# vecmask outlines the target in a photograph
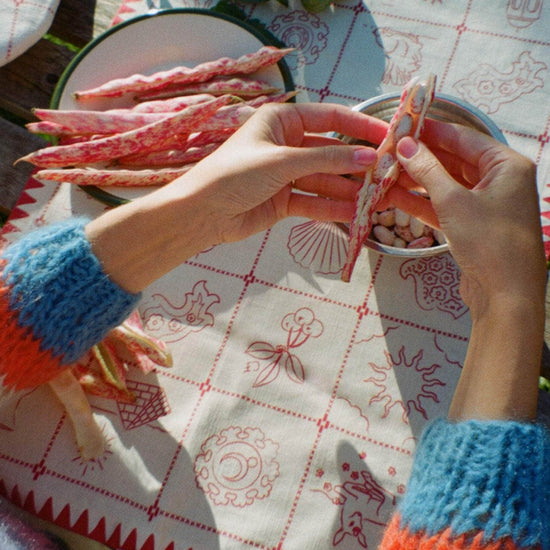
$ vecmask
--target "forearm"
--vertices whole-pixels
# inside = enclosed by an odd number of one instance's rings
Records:
[[[113,281],[129,292],[140,292],[156,280],[194,255],[215,243],[212,234],[213,221],[205,210],[206,201],[202,200],[201,190],[185,190],[186,183],[192,184],[184,179],[143,198],[109,211],[89,223],[86,227],[86,234],[94,252],[106,272]]]
[[[454,420],[475,419],[506,419],[529,420],[535,418],[538,392],[538,384],[544,329],[544,302],[536,292],[534,297],[509,298],[505,297],[487,308],[482,314],[474,316],[469,346],[463,369],[449,412],[449,418]]]

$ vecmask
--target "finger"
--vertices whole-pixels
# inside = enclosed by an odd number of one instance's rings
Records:
[[[288,216],[304,217],[321,221],[329,221],[347,223],[351,221],[355,211],[355,205],[353,201],[347,201],[333,200],[307,195],[296,193],[292,193],[289,199],[288,206]]]
[[[321,173],[319,174],[312,174],[296,180],[293,187],[302,191],[315,194],[327,198],[347,200],[353,201],[361,184],[357,181],[352,180],[346,177],[337,175]]]
[[[426,190],[422,187],[410,177],[408,173],[404,171],[400,173],[398,181],[398,185],[410,191],[414,191],[418,193],[426,193]]]
[[[435,156],[424,144],[406,136],[397,143],[397,156],[399,161],[408,174],[413,180],[426,189],[431,199],[436,203],[444,197],[447,192],[463,189],[461,185],[454,180]]]
[[[388,127],[388,123],[379,119],[351,109],[343,105],[333,104],[300,103],[294,105],[306,132],[334,132],[355,138],[367,140],[373,143],[380,143],[386,135]]]
[[[338,138],[320,134],[306,134],[303,138],[301,146],[310,147],[320,146],[337,145],[346,145],[342,140]]]
[[[386,209],[392,205],[419,219],[426,224],[435,229],[440,229],[439,221],[436,213],[430,200],[415,193],[411,193],[399,185],[394,185],[388,192],[384,200],[388,204],[383,208]]]
[[[490,136],[473,128],[459,124],[445,123],[431,119],[426,119],[422,140],[429,145],[434,145],[446,151],[450,152],[474,166],[478,166],[481,158],[493,149],[501,149],[507,147]]]
[[[377,159],[377,153],[373,148],[347,145],[334,145],[321,147],[280,147],[279,153],[275,159],[276,164],[280,164],[281,159],[285,159],[284,166],[285,173],[289,175],[289,180],[295,180],[315,173],[344,174],[364,172],[366,168],[373,165]]]
[[[431,149],[434,154],[450,175],[464,185],[470,188],[478,183],[480,178],[478,167],[465,162],[454,153],[450,153],[440,149]]]

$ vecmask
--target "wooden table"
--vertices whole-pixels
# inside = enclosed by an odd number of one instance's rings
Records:
[[[14,205],[32,170],[32,166],[22,164],[14,167],[13,162],[23,155],[45,144],[44,140],[25,131],[24,124],[35,119],[31,109],[38,107],[48,107],[56,84],[65,68],[78,51],[92,39],[110,26],[114,16],[119,8],[122,0],[61,0],[56,16],[47,37],[42,39],[25,53],[0,69],[0,132],[2,136],[0,143],[0,213],[6,214]]]

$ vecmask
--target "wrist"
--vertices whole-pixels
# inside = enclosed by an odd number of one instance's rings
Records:
[[[531,420],[535,417],[538,395],[538,385],[544,333],[544,302],[538,303],[529,298],[514,296],[504,296],[499,301],[489,301],[488,305],[472,319],[472,328],[468,350],[460,378],[449,413],[451,419],[466,419]]]
[[[168,186],[142,198],[109,211],[86,225],[86,235],[91,244],[94,253],[111,279],[125,290],[133,293],[140,292],[150,284],[193,256],[214,243],[214,237],[210,235],[207,216],[198,199],[191,193],[177,193]]]

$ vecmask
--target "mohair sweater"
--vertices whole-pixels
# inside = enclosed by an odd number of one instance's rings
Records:
[[[453,423],[439,418],[427,426],[418,445],[406,494],[387,528],[380,548],[386,550],[550,550],[550,438],[545,428],[537,424],[497,421],[470,421]],[[124,321],[136,306],[140,296],[127,293],[109,279],[94,255],[84,233],[85,219],[76,219],[43,228],[27,235],[7,248],[0,257],[0,379],[5,386],[16,389],[31,387],[47,382],[72,363],[103,338],[109,330]]]
[[[550,438],[545,428],[541,425],[508,421],[468,421],[453,423],[439,418],[426,428],[417,448],[412,471],[405,496],[387,529],[380,549],[386,550],[550,550]]]
[[[78,359],[95,344],[102,340],[111,329],[124,321],[136,306],[140,296],[128,293],[110,280],[92,251],[84,232],[84,227],[88,220],[79,218],[45,227],[26,235],[3,251],[0,257],[0,378],[5,386],[16,389],[35,387],[50,380]]]

